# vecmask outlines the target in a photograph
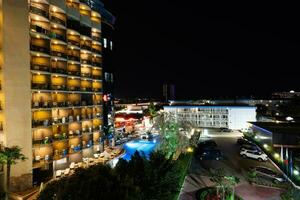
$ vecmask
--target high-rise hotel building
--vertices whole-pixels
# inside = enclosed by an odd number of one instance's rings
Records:
[[[111,36],[115,19],[113,15],[105,9],[103,3],[98,0],[0,0],[0,79],[1,83],[0,100],[0,139],[1,145],[8,146],[16,145],[22,148],[22,152],[28,159],[13,166],[11,174],[11,190],[21,190],[44,181],[53,176],[54,170],[66,168],[72,162],[79,162],[85,157],[92,157],[94,153],[103,150],[104,127],[108,126],[109,121],[107,115],[113,116],[112,91],[113,82],[111,53],[113,49],[113,44]],[[1,182],[5,180],[5,169],[0,172]],[[103,32],[102,26],[107,29],[107,33]]]

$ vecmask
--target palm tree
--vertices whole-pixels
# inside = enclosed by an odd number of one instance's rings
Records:
[[[17,146],[14,146],[10,147],[5,147],[0,149],[0,164],[4,165],[5,163],[7,168],[6,179],[7,179],[6,186],[7,193],[9,193],[10,185],[10,177],[11,165],[12,165],[16,164],[19,160],[23,161],[27,159],[21,152],[21,148]]]
[[[222,190],[222,198],[223,200],[225,196],[224,185],[225,187],[225,182],[224,178],[225,176],[225,172],[223,168],[218,168],[220,169],[214,169],[216,170],[211,169],[209,173],[210,175],[210,180],[216,184],[216,188],[217,196],[219,196],[219,188],[223,189]]]

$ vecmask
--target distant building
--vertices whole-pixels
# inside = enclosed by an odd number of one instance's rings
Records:
[[[256,107],[252,106],[165,106],[163,111],[174,113],[177,120],[181,122],[187,122],[191,123],[194,127],[205,128],[227,128],[236,130],[241,129],[248,128],[248,121],[256,121]]]
[[[170,100],[175,100],[175,85],[173,84],[164,84],[163,87],[163,96],[165,101],[168,102]]]
[[[272,93],[272,98],[275,99],[290,99],[298,97],[300,97],[300,92],[296,92],[292,90],[288,92],[276,92]]]

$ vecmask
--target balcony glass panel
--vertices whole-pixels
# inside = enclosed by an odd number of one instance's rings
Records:
[[[35,51],[44,53],[49,54],[50,50],[50,40],[42,38],[31,37],[30,42],[30,49],[31,51]]]
[[[52,59],[51,62],[51,72],[54,73],[67,74],[67,61],[57,60],[59,59]]]
[[[81,106],[81,95],[79,94],[68,94],[68,105],[71,106]]]
[[[56,12],[51,12],[50,20],[53,22],[54,22],[61,25],[66,26],[66,15],[64,13]]]
[[[95,68],[92,70],[92,78],[95,79],[102,79],[102,70]]]
[[[32,114],[32,127],[45,126],[45,127],[50,126],[52,122],[51,117],[51,111],[47,111],[41,110],[43,111],[34,111]]]
[[[69,116],[71,112],[71,110],[69,109],[53,109],[52,112],[53,123],[56,124],[65,124],[69,122]],[[65,130],[64,132],[66,132]]]
[[[68,131],[69,135],[69,138],[76,137],[81,135],[81,123],[75,122],[74,120],[74,122],[69,124],[68,126],[69,132]],[[75,118],[74,119],[75,121]]]
[[[33,156],[34,166],[38,165],[38,163],[42,165],[46,162],[48,162],[52,160],[53,158],[53,147],[50,145],[43,145],[45,146],[40,146],[34,147],[33,152]]]
[[[68,49],[68,59],[71,60],[79,62],[80,60],[80,50],[69,48]]]
[[[56,141],[53,143],[54,153],[54,160],[58,160],[67,156],[68,154],[68,141],[66,140],[62,140],[60,141]]]
[[[32,55],[31,58],[31,63],[30,61],[31,69],[34,70],[45,71],[49,71],[50,67],[50,59],[49,57],[45,57],[37,56]]]
[[[51,38],[57,39],[59,40],[66,41],[66,30],[64,29],[56,28],[54,28],[58,26],[51,26],[51,35],[50,33]]]
[[[87,80],[82,80],[81,83],[81,90],[84,91],[92,91],[92,82]]]
[[[54,107],[66,107],[67,105],[67,94],[63,93],[54,92],[56,93],[52,93],[53,108]]]
[[[90,148],[93,144],[93,139],[91,134],[83,134],[82,137],[82,148]]]
[[[93,95],[93,101],[94,105],[102,105],[102,95],[96,94],[97,95]]]
[[[70,154],[79,152],[80,150],[81,152],[81,138],[77,137],[73,137],[73,138],[69,140],[69,152]]]
[[[65,77],[56,76],[52,76],[51,81],[52,85],[52,89],[55,90],[66,90],[66,84],[67,86],[66,82],[67,82]]]
[[[49,14],[48,9],[49,11],[49,6],[45,4],[43,4],[31,3],[30,8],[29,8],[31,13],[36,14],[42,16],[46,18],[49,18]]]
[[[51,94],[49,93],[38,92],[34,92],[33,94],[32,92],[32,108],[50,108],[52,105],[52,101]]]
[[[48,75],[38,74],[33,74],[32,77],[32,89],[46,89],[44,90],[50,89],[50,77]]]
[[[102,91],[102,82],[97,82],[99,81],[95,82],[97,81],[93,81],[92,85],[93,89],[94,92],[98,92]]]
[[[33,133],[33,143],[36,144],[51,144],[53,140],[53,137],[52,128],[39,128],[41,129],[34,130]]]
[[[68,90],[73,91],[80,91],[81,82],[80,79],[76,79],[68,78],[68,83],[67,81],[68,89]]]
[[[80,65],[78,64],[72,64],[72,62],[69,62],[68,65],[68,73],[69,75],[80,76]]]
[[[67,49],[66,45],[52,43],[51,46],[51,54],[52,56],[56,56],[61,57],[66,59],[67,57]]]

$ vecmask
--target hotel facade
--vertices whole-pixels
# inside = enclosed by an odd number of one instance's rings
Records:
[[[165,106],[164,111],[174,114],[175,118],[180,122],[187,122],[195,127],[200,128],[226,128],[234,130],[239,130],[247,128],[249,126],[248,122],[256,121],[256,107],[252,106]]]
[[[11,173],[11,191],[24,190],[51,178],[56,170],[66,168],[72,162],[78,162],[87,157],[92,157],[94,153],[102,151],[104,147],[104,127],[108,127],[107,113],[113,118],[113,75],[111,59],[113,48],[113,42],[110,34],[113,30],[115,18],[110,12],[105,9],[103,3],[98,0],[0,0],[0,87],[0,141],[2,146],[12,146],[16,145],[22,148],[22,152],[28,159],[13,166]],[[1,185],[5,182],[5,168],[0,171]],[[110,85],[108,89],[104,89],[106,85]],[[108,33],[103,32],[103,26]]]

